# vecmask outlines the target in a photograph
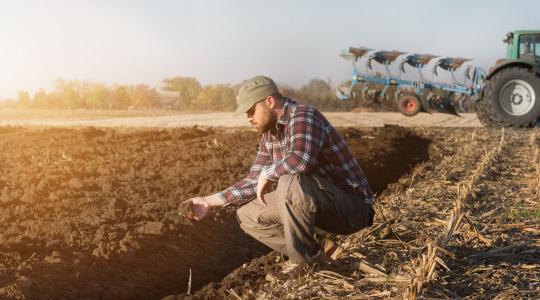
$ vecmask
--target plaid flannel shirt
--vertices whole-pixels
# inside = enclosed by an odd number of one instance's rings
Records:
[[[264,176],[270,180],[277,181],[283,174],[290,174],[309,173],[327,178],[344,189],[356,193],[368,204],[373,204],[373,195],[368,183],[362,171],[343,138],[337,133],[335,129],[319,111],[312,107],[298,103],[286,97],[284,107],[284,115],[278,120],[276,128],[263,134],[256,158],[247,177],[217,194],[228,204],[244,202],[256,198],[256,187],[259,176]]]

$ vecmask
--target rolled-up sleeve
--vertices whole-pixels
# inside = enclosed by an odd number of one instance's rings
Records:
[[[256,197],[256,187],[258,178],[264,168],[271,164],[270,156],[268,150],[265,145],[264,139],[261,139],[258,152],[254,162],[247,177],[243,179],[224,190],[218,193],[218,196],[228,204],[232,204],[251,200]]]

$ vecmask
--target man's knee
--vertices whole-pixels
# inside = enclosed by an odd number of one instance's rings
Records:
[[[236,218],[241,227],[244,227],[246,224],[253,223],[253,220],[252,211],[249,209],[248,204],[245,205],[237,209],[236,214]]]
[[[287,174],[280,176],[277,185],[276,191],[278,195],[278,197],[282,200],[287,198],[291,185],[293,185],[299,181],[299,174]]]
[[[292,175],[288,174],[280,177],[278,182],[277,191],[280,199],[279,204],[282,210],[287,207],[293,207],[305,209],[312,211],[316,210],[312,193],[311,194],[310,180],[309,175],[301,174]]]

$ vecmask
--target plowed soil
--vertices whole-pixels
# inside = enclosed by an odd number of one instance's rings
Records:
[[[260,272],[250,277],[254,280],[264,275],[257,262],[272,267],[275,256],[264,246],[244,234],[236,223],[233,207],[217,210],[207,219],[195,223],[177,214],[179,203],[190,197],[218,192],[246,175],[255,156],[259,137],[256,131],[243,128],[114,129],[86,127],[78,129],[9,127],[0,127],[0,299],[158,299],[165,296],[194,292],[212,282],[219,282],[237,268]],[[447,150],[442,148],[448,141],[396,126],[363,129],[343,128],[338,130],[346,139],[376,192],[381,193],[420,164],[440,159]],[[207,296],[229,296],[221,286],[206,286]],[[245,285],[249,282],[229,280],[228,288]]]

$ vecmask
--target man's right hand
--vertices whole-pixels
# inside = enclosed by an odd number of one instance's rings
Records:
[[[211,208],[210,204],[206,201],[204,197],[195,197],[188,200],[191,204],[192,213],[189,217],[198,221],[202,220],[208,213],[209,212]]]
[[[190,204],[191,208],[191,213],[187,216],[193,219],[199,221],[206,217],[211,208],[215,206],[222,206],[226,203],[215,194],[205,197],[197,197],[191,198],[186,201]]]

